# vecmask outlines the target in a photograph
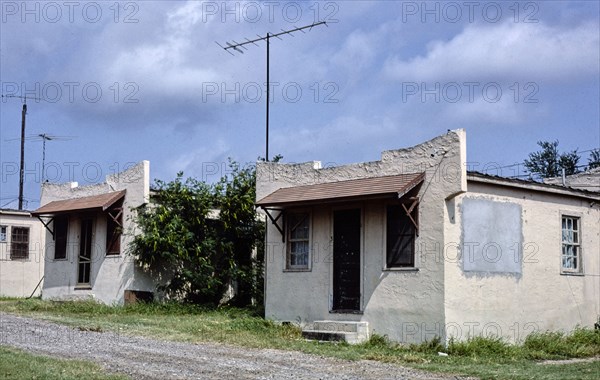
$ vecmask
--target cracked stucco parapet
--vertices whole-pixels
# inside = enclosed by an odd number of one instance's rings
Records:
[[[444,181],[444,188],[447,193],[444,197],[463,192],[467,190],[466,169],[463,163],[466,162],[466,132],[460,128],[412,147],[385,151],[381,155],[381,160],[377,161],[356,163],[331,167],[321,167],[320,162],[316,161],[294,164],[267,162],[257,162],[257,183],[256,200],[260,200],[277,189],[282,188],[363,178],[410,173],[426,172],[426,181]]]

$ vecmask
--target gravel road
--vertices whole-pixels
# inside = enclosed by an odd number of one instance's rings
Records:
[[[164,341],[120,335],[116,333],[87,331],[34,319],[0,313],[0,345],[16,347],[33,353],[62,358],[72,358],[90,360],[98,363],[110,372],[126,374],[136,379],[330,379],[463,379],[459,377],[440,375],[373,361],[346,361],[294,352],[267,349],[263,350],[208,343],[192,344]]]

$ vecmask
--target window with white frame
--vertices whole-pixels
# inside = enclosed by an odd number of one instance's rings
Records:
[[[0,227],[0,243],[3,242],[7,242],[7,235],[8,227],[3,225],[1,226]]]
[[[288,243],[287,246],[287,269],[309,269],[310,225],[310,217],[309,213],[288,213],[286,222]]]
[[[581,241],[580,218],[578,217],[562,215],[562,262],[561,268],[563,272],[581,272]]]

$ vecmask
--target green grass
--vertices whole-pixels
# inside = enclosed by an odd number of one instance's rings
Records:
[[[460,342],[451,342],[445,348],[438,339],[417,345],[400,345],[389,341],[384,337],[376,335],[369,341],[360,345],[308,342],[302,339],[300,329],[294,326],[283,326],[263,319],[254,311],[234,308],[208,309],[200,307],[175,304],[141,304],[123,307],[112,307],[91,302],[51,302],[32,299],[15,301],[0,301],[0,311],[22,314],[66,324],[77,328],[98,331],[114,331],[126,335],[138,335],[193,343],[214,342],[254,348],[271,348],[297,351],[350,360],[369,359],[392,363],[438,372],[476,376],[487,379],[595,379],[600,371],[600,361],[552,365],[540,365],[539,360],[579,358],[600,356],[600,331],[585,329],[577,329],[570,335],[549,332],[532,334],[520,345],[511,345],[500,339],[486,338],[476,338]],[[438,356],[439,351],[447,352],[450,356]]]
[[[13,301],[22,300],[22,298],[16,297],[0,296],[0,301]]]
[[[0,346],[0,379],[23,380],[39,379],[56,380],[77,380],[81,379],[100,380],[124,380],[128,377],[113,375],[109,375],[104,372],[100,366],[90,362],[75,360],[63,360],[51,358],[45,356],[33,355],[20,350]]]

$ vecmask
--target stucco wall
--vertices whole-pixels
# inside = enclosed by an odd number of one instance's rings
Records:
[[[285,272],[285,244],[276,228],[269,222],[267,232],[266,281],[266,317],[274,320],[297,322],[306,326],[317,320],[356,320],[367,321],[372,332],[385,335],[397,341],[417,342],[439,336],[444,322],[444,261],[435,259],[435,247],[444,246],[444,219],[445,199],[466,190],[466,173],[462,164],[466,160],[465,135],[463,130],[453,131],[411,148],[383,152],[380,161],[325,168],[320,168],[318,161],[299,164],[261,163],[257,164],[257,201],[279,188],[405,173],[425,172],[425,181],[419,191],[420,204],[419,209],[420,233],[417,239],[416,270],[384,270],[384,249],[385,203],[381,201],[369,201],[350,204],[322,205],[309,208],[312,214],[311,227],[311,270],[302,272]],[[361,247],[361,298],[362,314],[342,314],[329,312],[333,289],[332,217],[334,209],[359,207],[362,211]]]
[[[37,296],[41,293],[41,286],[33,293],[44,273],[44,255],[45,235],[43,227],[37,218],[31,216],[28,212],[10,211],[1,210],[0,213],[0,225],[8,227],[6,242],[0,242],[0,296],[21,297]],[[11,260],[10,254],[11,238],[11,231],[12,227],[29,227],[29,258]]]
[[[121,238],[121,254],[117,256],[106,256],[106,213],[97,213],[93,215],[93,225],[91,277],[90,281],[91,289],[80,289],[76,286],[81,214],[75,213],[69,215],[69,221],[67,247],[67,260],[54,260],[54,244],[48,244],[47,260],[43,293],[43,298],[50,299],[93,298],[108,304],[123,304],[124,290],[132,290],[155,291],[155,283],[146,273],[139,269],[134,260],[126,253],[128,245],[136,231],[131,219],[132,209],[149,201],[149,161],[142,161],[128,170],[106,177],[106,182],[88,186],[79,186],[75,183],[55,184],[43,184],[41,202],[42,206],[52,201],[96,195],[111,192],[126,190],[123,206],[123,222],[125,231]],[[46,237],[50,243],[53,239],[48,233]]]
[[[446,330],[448,335],[462,340],[475,335],[501,336],[511,341],[520,341],[533,331],[559,330],[568,331],[578,325],[592,327],[600,316],[600,212],[598,206],[586,199],[468,181],[468,194],[461,194],[448,202],[446,213],[446,233],[448,238],[443,257],[446,263],[445,272]],[[500,260],[495,252],[490,251],[488,257],[489,265],[496,266],[497,271],[490,271],[483,267],[478,271],[467,272],[463,270],[467,250],[464,231],[473,228],[478,221],[465,218],[464,212],[472,201],[500,208],[520,208],[519,216],[502,216],[498,228],[507,223],[522,225],[522,242],[505,242],[499,245],[502,249]],[[581,217],[582,231],[583,275],[561,275],[561,213]],[[516,261],[521,267],[521,273],[514,273],[511,266],[502,266],[502,261]],[[482,245],[487,241],[483,234],[478,238],[471,234],[469,238],[475,243]],[[497,230],[491,236],[507,237],[502,231]],[[499,260],[501,265],[492,262]]]

